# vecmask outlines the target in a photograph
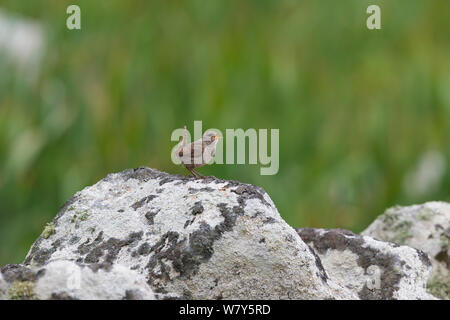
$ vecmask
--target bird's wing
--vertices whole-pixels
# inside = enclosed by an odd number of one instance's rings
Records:
[[[210,163],[210,161],[214,158],[216,150],[216,146],[214,145],[209,145],[204,148],[203,159],[204,163],[206,164]]]
[[[202,158],[203,150],[202,140],[198,140],[183,147],[178,153],[178,155],[183,163],[186,164],[192,164],[201,165],[203,162]]]

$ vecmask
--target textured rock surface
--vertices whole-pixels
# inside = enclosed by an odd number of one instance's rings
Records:
[[[7,290],[8,286],[6,282],[3,278],[2,274],[0,272],[0,300],[8,298],[7,297]]]
[[[375,221],[365,232],[376,238],[408,245],[402,246],[357,235],[345,230],[301,229],[295,230],[284,222],[269,196],[259,187],[210,177],[204,180],[172,175],[147,168],[140,168],[109,175],[104,179],[74,195],[61,209],[55,218],[46,225],[41,235],[32,246],[23,264],[3,266],[0,270],[0,299],[286,299],[432,299],[424,288],[432,265],[423,250],[431,255],[440,296],[448,290],[448,238],[450,233],[447,204],[435,203],[407,208],[392,209]]]
[[[98,269],[94,266],[90,265],[80,264],[70,261],[64,260],[57,260],[48,263],[44,266],[31,268],[23,265],[7,265],[0,270],[7,286],[2,298],[15,299],[82,299],[86,300],[105,299],[154,299],[153,292],[147,284],[143,276],[132,270],[123,266],[118,265],[114,265],[107,269]],[[29,288],[28,292],[24,291],[24,288]]]
[[[428,285],[429,292],[441,298],[450,299],[450,245],[450,204],[442,202],[430,202],[422,205],[416,205],[405,207],[396,207],[388,209],[385,213],[377,218],[362,234],[370,236],[383,241],[389,241],[419,249],[427,253],[431,260],[433,267],[432,273]]]
[[[46,280],[52,288],[65,283],[64,264],[81,267],[83,279],[85,274],[94,282],[95,274],[102,275],[91,288],[90,296],[109,290],[115,292],[110,298],[123,296],[124,291],[109,289],[111,282],[106,278],[127,277],[125,270],[130,270],[142,277],[158,299],[173,298],[216,299],[340,299],[357,298],[352,292],[335,283],[328,278],[319,260],[297,234],[280,216],[269,196],[260,188],[242,183],[208,178],[203,180],[171,175],[147,168],[140,168],[109,175],[98,183],[81,191],[66,203],[52,222],[34,244],[26,258],[25,265],[34,270],[49,268],[35,284],[35,291],[39,293]],[[53,266],[59,260],[64,260],[63,265]],[[81,290],[89,284],[82,281]],[[51,293],[50,288],[41,291]],[[72,294],[64,291],[63,296]],[[80,293],[75,297],[84,298]],[[98,284],[97,293],[93,291]],[[113,271],[118,274],[109,275]]]
[[[318,254],[329,278],[356,293],[360,299],[435,299],[426,292],[426,284],[431,268],[431,264],[427,255],[422,251],[406,246],[399,246],[393,243],[378,241],[370,237],[357,235],[347,230],[335,229],[320,229],[304,228],[296,230],[302,239]]]

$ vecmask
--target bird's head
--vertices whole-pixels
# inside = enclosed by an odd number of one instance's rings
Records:
[[[208,130],[204,133],[203,137],[203,141],[208,145],[212,144],[212,143],[216,144],[219,138],[220,138],[220,134],[217,131],[213,130]]]

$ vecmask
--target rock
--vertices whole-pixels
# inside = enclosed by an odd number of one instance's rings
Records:
[[[7,292],[8,286],[6,282],[3,278],[2,274],[0,272],[0,300],[3,300],[7,298]]]
[[[98,298],[117,299],[126,296],[130,298],[142,298],[171,299],[176,298],[199,299],[358,299],[352,292],[329,279],[319,259],[301,239],[296,232],[280,216],[271,199],[261,188],[243,183],[212,178],[196,180],[190,177],[172,175],[147,168],[140,168],[109,175],[94,185],[79,192],[64,205],[55,218],[33,245],[22,266],[36,273],[40,268],[46,271],[34,283],[36,298]],[[76,291],[66,289],[56,293],[55,288],[66,288],[68,275],[64,274],[66,267],[81,272],[81,289]],[[141,283],[144,278],[148,289]]]
[[[365,235],[356,235],[349,231],[305,228],[294,230],[280,216],[270,197],[259,187],[238,182],[222,180],[211,177],[197,180],[191,177],[172,175],[147,168],[140,168],[109,175],[97,183],[75,194],[60,210],[54,219],[46,225],[41,235],[32,246],[23,264],[0,267],[0,299],[434,299],[425,289],[432,263],[436,265],[439,295],[448,288],[448,213],[448,205],[440,203],[390,210],[371,225],[365,232],[378,239]],[[402,246],[386,241],[393,241],[410,246]],[[431,262],[423,250],[432,256]]]
[[[305,228],[296,230],[302,239],[317,253],[327,273],[331,280],[351,290],[361,299],[435,299],[426,292],[426,282],[431,270],[431,264],[426,254],[419,250],[404,246],[399,246],[393,243],[378,241],[370,237],[358,235],[346,230],[336,229],[322,229]]]
[[[71,300],[78,299],[91,300],[100,299],[104,300],[109,299],[154,299],[154,294],[146,282],[143,276],[128,268],[120,265],[114,265],[109,268],[102,269],[92,265],[79,264],[72,261],[64,260],[56,260],[50,262],[44,266],[32,268],[22,265],[7,265],[0,270],[3,277],[8,283],[7,291],[5,290],[4,298],[13,299],[36,299]]]
[[[450,204],[443,202],[429,202],[424,204],[404,207],[394,207],[389,209],[383,214],[378,217],[362,234],[370,236],[380,240],[394,242],[402,245],[406,245],[423,251],[429,255],[432,265],[432,273],[428,283],[428,288],[429,292],[438,297],[445,299],[450,299],[450,234]]]

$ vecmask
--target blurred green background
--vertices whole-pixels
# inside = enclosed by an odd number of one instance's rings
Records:
[[[203,128],[280,128],[280,168],[277,175],[261,177],[258,165],[213,165],[198,170],[205,174],[260,185],[268,192],[286,221],[294,227],[339,227],[359,232],[388,207],[437,200],[450,201],[450,177],[450,0],[381,0],[234,1],[129,1],[1,0],[0,9],[4,18],[32,20],[40,24],[45,45],[40,58],[37,51],[20,63],[17,55],[0,46],[0,265],[21,262],[30,246],[63,204],[76,192],[113,172],[143,165],[173,173],[187,174],[187,170],[171,163],[170,152],[175,143],[170,141],[171,132],[186,125],[192,130],[194,120],[203,120]],[[74,2],[81,7],[82,30],[69,31],[66,27],[66,7]],[[371,31],[366,28],[366,9],[371,3],[381,6],[382,30]],[[0,39],[5,28],[0,22]],[[35,67],[26,64],[36,58]]]

